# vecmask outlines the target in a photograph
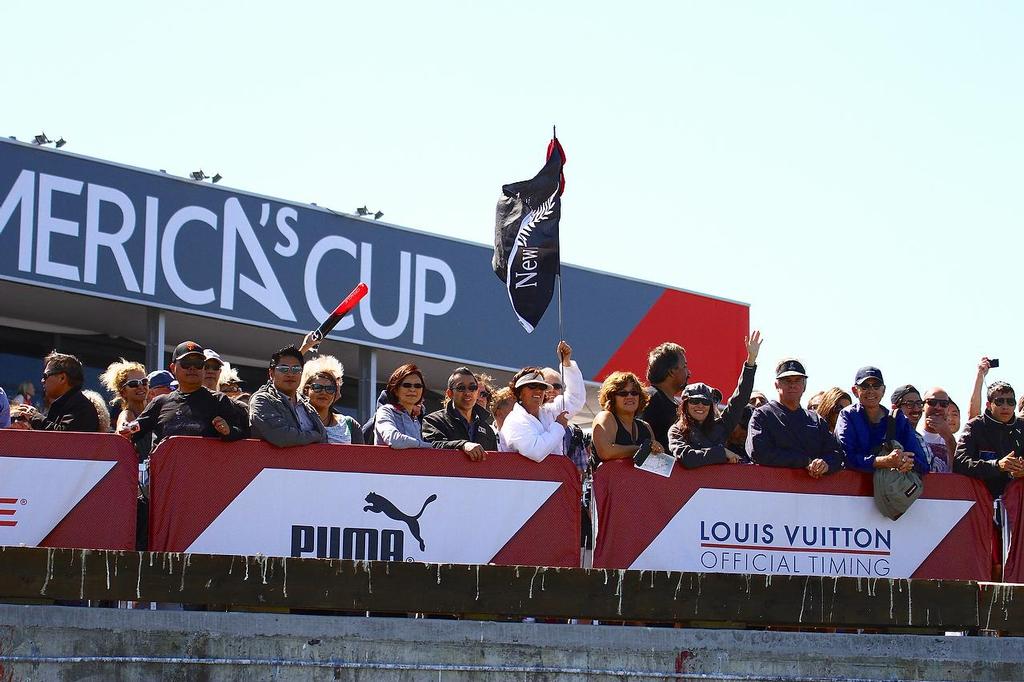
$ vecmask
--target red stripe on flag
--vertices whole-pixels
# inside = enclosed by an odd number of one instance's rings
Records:
[[[12,527],[17,525],[17,521],[0,521],[0,526],[8,527]]]
[[[17,498],[0,498],[0,504],[8,504],[12,505],[17,503]]]
[[[10,516],[14,515],[16,510],[12,509],[0,509],[0,515],[6,516]]]

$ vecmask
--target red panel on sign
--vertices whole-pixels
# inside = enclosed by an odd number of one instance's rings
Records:
[[[664,342],[673,342],[685,347],[693,382],[702,381],[720,389],[726,397],[731,394],[736,384],[745,355],[743,339],[749,330],[749,308],[743,305],[667,288],[594,378],[600,382],[613,371],[632,371],[645,381],[648,351]]]
[[[1024,481],[1017,480],[1010,483],[1005,490],[1002,497],[1007,519],[1010,542],[1008,553],[1004,560],[1003,571],[1003,581],[1013,583],[1024,583]]]
[[[693,496],[702,489],[793,493],[793,506],[802,505],[806,495],[836,495],[871,498],[872,476],[859,472],[846,471],[814,481],[802,470],[743,465],[714,465],[688,470],[677,467],[669,478],[636,469],[631,462],[621,460],[603,463],[595,473],[594,488],[598,506],[599,519],[594,566],[606,568],[629,568],[644,553]],[[913,578],[990,580],[994,537],[991,519],[992,499],[979,481],[955,474],[931,474],[925,477],[925,490],[920,500],[967,500],[973,504],[913,573]],[[816,520],[813,511],[800,507],[804,523],[813,526]],[[763,510],[750,510],[750,518],[757,520],[767,519]],[[729,546],[724,539],[720,544],[701,545],[726,550]],[[852,546],[841,554],[864,554]],[[800,553],[803,549],[790,547],[785,550]]]
[[[493,558],[491,563],[557,566],[579,566],[579,552],[581,487],[577,471],[568,458],[553,456],[537,464],[514,453],[488,453],[485,462],[470,462],[462,452],[438,450],[395,450],[387,447],[318,445],[281,449],[256,439],[229,443],[200,438],[175,437],[160,445],[151,460],[150,548],[156,551],[186,551],[264,470],[313,471],[555,482],[560,485]]]
[[[8,429],[0,431],[0,456],[44,460],[112,461],[114,465],[51,530],[37,546],[121,550],[135,550],[135,544],[138,479],[137,455],[131,444],[119,436],[111,434],[75,433],[59,433]],[[43,513],[47,500],[45,494],[28,496],[24,492],[6,489],[0,476],[0,507],[15,512],[4,516],[22,520],[0,524],[10,527],[26,523],[30,515]]]

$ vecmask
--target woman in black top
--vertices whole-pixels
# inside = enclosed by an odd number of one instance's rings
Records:
[[[726,442],[742,416],[752,391],[757,357],[761,343],[760,333],[756,330],[744,339],[747,355],[737,387],[721,415],[715,415],[711,388],[703,383],[690,384],[684,389],[679,419],[669,430],[669,451],[688,469],[710,464],[750,462],[744,451],[737,452],[726,447]]]
[[[596,416],[593,422],[593,445],[599,459],[603,461],[631,457],[636,453],[641,443],[648,440],[652,442],[652,452],[663,452],[663,448],[654,437],[650,426],[635,416],[642,412],[648,401],[648,397],[636,375],[629,372],[614,372],[605,379],[599,391],[599,403],[603,409]]]

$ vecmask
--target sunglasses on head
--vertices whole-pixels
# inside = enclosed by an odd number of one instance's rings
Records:
[[[452,390],[456,392],[473,392],[477,391],[479,387],[478,384],[474,383],[468,385],[460,384],[453,387]]]
[[[125,381],[121,387],[132,388],[132,389],[141,387],[148,386],[148,378],[143,378],[139,379],[133,379]]]
[[[337,388],[334,384],[311,383],[309,386],[311,391],[319,393],[335,393]]]
[[[615,391],[614,395],[618,397],[638,397],[641,393],[637,390],[621,390],[619,391]]]
[[[924,401],[927,405],[933,407],[937,406],[942,407],[948,407],[951,401],[947,399],[929,398]]]
[[[1002,406],[1011,407],[1015,405],[1015,398],[1003,398],[993,398],[991,401],[994,405],[1002,407]]]
[[[179,360],[177,364],[179,367],[187,369],[202,369],[204,366],[204,361],[200,360]]]
[[[403,382],[399,384],[401,388],[410,389],[422,389],[424,384],[417,382]]]

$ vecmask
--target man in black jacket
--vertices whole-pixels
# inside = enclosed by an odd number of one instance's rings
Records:
[[[994,497],[998,497],[1012,479],[1024,477],[1024,460],[1021,456],[1024,445],[1024,422],[1015,416],[1015,394],[1013,388],[1005,382],[996,382],[988,387],[986,408],[983,414],[970,420],[965,426],[956,450],[953,467],[954,472],[981,479],[986,485]]]
[[[647,378],[650,386],[647,390],[649,399],[647,406],[640,417],[651,426],[655,439],[662,445],[663,451],[669,452],[668,430],[678,420],[678,403],[675,397],[687,384],[690,377],[684,347],[674,343],[663,343],[651,350],[648,357]]]
[[[147,445],[151,433],[154,437],[156,446],[168,437],[178,435],[218,437],[227,442],[249,437],[248,415],[243,407],[223,394],[211,392],[202,385],[204,361],[204,349],[193,341],[186,341],[175,347],[171,370],[179,384],[178,389],[168,394],[159,396],[152,400],[135,421],[126,425],[119,433],[125,437]]]
[[[474,374],[467,367],[459,367],[453,371],[448,381],[444,408],[429,414],[423,419],[422,432],[424,440],[430,441],[437,449],[461,449],[473,461],[482,461],[487,450],[494,451],[498,449],[496,436],[490,424],[492,418],[488,412],[477,404],[479,384]]]
[[[52,351],[44,360],[45,366],[42,378],[43,392],[51,405],[45,417],[31,406],[21,406],[16,415],[26,419],[20,423],[30,426],[33,430],[85,432],[99,432],[99,421],[95,405],[81,393],[84,380],[82,365],[77,357]]]

